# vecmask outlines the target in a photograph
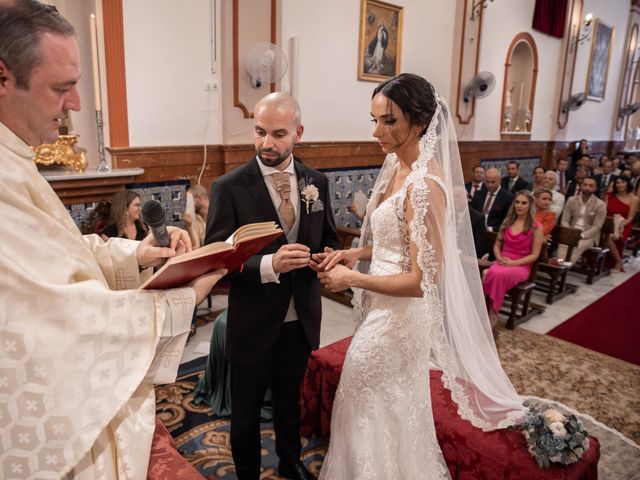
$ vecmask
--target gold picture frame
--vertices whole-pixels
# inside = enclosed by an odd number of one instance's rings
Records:
[[[403,7],[376,0],[361,0],[360,32],[358,64],[358,80],[379,82],[390,78],[400,73],[402,38]]]
[[[610,26],[598,19],[595,19],[589,59],[589,64],[585,90],[588,100],[599,101],[603,101],[605,96],[608,73],[611,57],[611,53],[614,37],[615,27]]]

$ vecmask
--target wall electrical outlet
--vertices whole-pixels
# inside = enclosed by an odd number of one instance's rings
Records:
[[[218,82],[216,81],[212,81],[210,82],[206,82],[205,85],[205,91],[210,92],[217,92],[219,89]]]

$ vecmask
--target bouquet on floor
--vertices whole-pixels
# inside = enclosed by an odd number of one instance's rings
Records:
[[[525,406],[529,407],[529,411],[526,415],[522,426],[528,450],[541,468],[549,467],[551,463],[570,464],[575,462],[589,449],[589,435],[575,415],[566,415],[546,404],[530,405],[525,401]]]

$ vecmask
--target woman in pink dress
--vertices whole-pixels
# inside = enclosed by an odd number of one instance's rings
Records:
[[[619,272],[623,271],[622,260],[622,255],[626,241],[631,234],[632,224],[638,210],[639,199],[632,192],[630,178],[625,176],[621,176],[616,179],[612,191],[607,196],[607,216],[619,215],[624,219],[621,225],[622,231],[608,237],[607,245],[615,261],[614,271]]]
[[[484,273],[483,286],[492,328],[496,325],[499,312],[503,302],[506,292],[519,283],[526,280],[529,275],[531,266],[539,256],[544,240],[543,228],[534,218],[534,198],[530,191],[522,190],[516,194],[512,205],[504,221],[501,226],[493,249],[496,260]]]

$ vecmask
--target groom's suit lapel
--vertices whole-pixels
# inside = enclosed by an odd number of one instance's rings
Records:
[[[244,179],[247,189],[254,201],[255,206],[251,206],[247,205],[247,208],[257,208],[261,213],[265,221],[273,221],[280,225],[280,221],[274,205],[259,167],[255,156],[248,164],[245,172]],[[287,243],[286,236],[282,235],[275,240],[282,245]]]
[[[296,183],[299,190],[299,214],[300,218],[297,242],[304,244],[308,237],[309,229],[311,224],[310,215],[307,211],[307,207],[302,197],[302,191],[308,180],[308,175],[305,168],[300,162],[294,161],[294,168],[296,172],[297,179]]]

